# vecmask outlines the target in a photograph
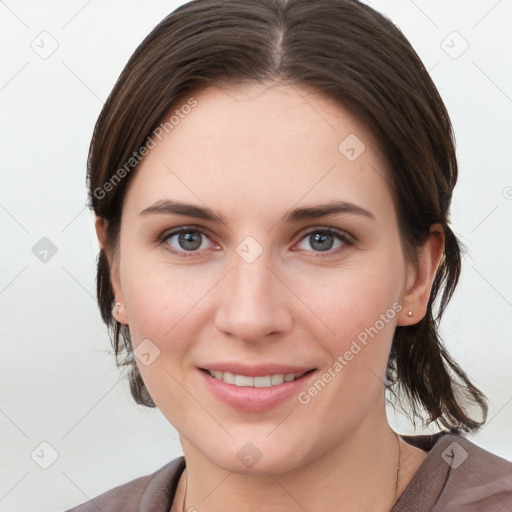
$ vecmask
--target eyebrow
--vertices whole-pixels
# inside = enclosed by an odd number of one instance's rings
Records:
[[[353,203],[342,201],[332,201],[330,202],[308,207],[292,209],[283,216],[282,221],[290,223],[294,223],[305,220],[314,219],[328,215],[339,214],[350,214],[367,217],[367,218],[375,221],[374,215],[369,211]],[[223,217],[209,208],[179,201],[167,199],[158,201],[150,206],[141,211],[139,215],[158,214],[181,215],[225,224]]]

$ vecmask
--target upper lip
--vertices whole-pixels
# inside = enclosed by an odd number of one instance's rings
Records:
[[[315,368],[300,366],[294,366],[270,363],[266,364],[250,365],[233,362],[228,362],[224,363],[213,363],[204,365],[200,367],[200,369],[217,371],[228,372],[238,375],[250,376],[254,377],[281,374],[297,374],[304,373]]]

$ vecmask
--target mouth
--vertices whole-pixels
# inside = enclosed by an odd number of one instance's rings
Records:
[[[202,368],[200,369],[211,377],[225,383],[240,387],[267,388],[281,385],[287,383],[293,382],[316,370],[313,369],[298,373],[280,373],[257,376],[250,376],[232,373],[227,371],[213,370]]]
[[[220,362],[207,364],[197,369],[206,390],[221,403],[242,412],[253,413],[269,412],[275,408],[287,404],[293,399],[316,378],[317,368],[311,368],[271,362],[253,365],[237,362]]]

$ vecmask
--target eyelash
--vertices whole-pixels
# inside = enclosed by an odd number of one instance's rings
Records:
[[[344,245],[336,250],[318,251],[313,251],[316,257],[327,257],[338,253],[344,249],[344,246],[353,246],[356,241],[355,237],[343,231],[332,228],[323,227],[309,230],[302,235],[299,241],[300,242],[313,234],[331,234],[338,238]],[[178,251],[170,246],[167,242],[171,238],[182,233],[199,233],[203,236],[209,238],[207,234],[201,229],[193,226],[186,226],[164,232],[159,236],[158,241],[159,243],[164,245],[164,249],[177,256],[182,258],[197,257],[198,250],[192,251]]]

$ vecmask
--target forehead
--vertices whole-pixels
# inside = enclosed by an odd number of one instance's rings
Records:
[[[238,207],[237,215],[241,215],[240,206],[263,215],[267,210],[295,204],[337,199],[384,207],[391,199],[386,170],[373,138],[358,119],[336,102],[302,86],[260,83],[255,85],[209,87],[183,97],[163,118],[163,124],[173,116],[173,123],[157,137],[153,136],[154,146],[142,161],[133,177],[126,199],[142,210],[149,202],[170,197],[180,200],[194,200],[215,201],[228,216],[231,209]]]
[[[308,87],[281,83],[263,83],[245,85],[221,85],[204,88],[179,100],[164,119],[174,112],[179,111],[189,98],[193,97],[198,105],[186,115],[172,131],[175,144],[204,148],[209,151],[230,146],[236,147],[237,151],[229,154],[235,158],[253,150],[271,149],[275,158],[284,155],[287,160],[291,157],[289,149],[293,147],[296,153],[310,156],[312,151],[332,153],[333,148],[337,154],[339,142],[350,134],[357,135],[366,146],[375,147],[373,139],[361,123],[339,103]]]

